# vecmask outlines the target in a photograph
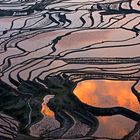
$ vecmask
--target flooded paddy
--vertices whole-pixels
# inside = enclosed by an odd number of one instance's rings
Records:
[[[0,2],[0,109],[1,113],[0,118],[0,138],[6,139],[7,138],[20,140],[24,138],[29,139],[43,140],[54,139],[123,139],[124,135],[126,139],[131,138],[139,132],[140,110],[139,106],[140,98],[140,40],[139,36],[140,28],[140,19],[139,0],[93,0],[89,1],[83,0],[36,0],[5,0]],[[136,124],[138,126],[133,130]]]

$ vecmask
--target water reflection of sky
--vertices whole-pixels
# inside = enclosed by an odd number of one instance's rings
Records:
[[[140,109],[139,104],[136,98],[131,91],[131,87],[134,82],[130,81],[118,81],[102,80],[96,81],[98,80],[87,80],[89,81],[84,81],[78,84],[74,91],[74,92],[76,95],[81,101],[93,106],[100,107],[110,107],[119,106],[127,108],[137,112],[140,112]],[[108,117],[98,117],[100,124],[98,129],[95,134],[95,136],[105,137],[120,138],[127,134],[134,128],[135,122],[125,117],[118,115],[114,116]],[[43,103],[42,113],[45,114],[49,117],[53,117],[54,115],[54,113],[44,104]],[[138,90],[140,87],[140,85],[138,85],[137,88]]]
[[[109,81],[105,80],[103,81],[84,81],[78,84],[77,88],[74,91],[74,92],[80,99],[82,101],[93,106],[102,107],[107,107],[120,106],[131,109],[132,110],[138,112],[140,112],[139,104],[137,101],[136,97],[132,94],[131,90],[131,86],[133,82],[127,81]],[[99,117],[100,124],[98,129],[95,135],[100,136],[105,136],[115,138],[121,137],[125,135],[133,129],[135,122],[131,120],[121,116],[114,116],[110,117]]]

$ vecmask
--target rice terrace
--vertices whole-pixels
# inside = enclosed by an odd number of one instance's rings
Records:
[[[0,0],[0,140],[64,140],[140,140],[140,47],[140,0]]]

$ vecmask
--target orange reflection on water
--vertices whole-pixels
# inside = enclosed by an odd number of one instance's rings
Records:
[[[134,82],[126,81],[128,82],[120,81],[112,81],[108,80],[98,81],[89,80],[81,82],[77,85],[77,86],[74,91],[75,94],[81,101],[93,106],[100,107],[106,107],[121,106],[127,108],[128,108],[134,111],[139,112],[139,104],[136,98],[131,91],[131,87],[133,83]],[[107,117],[98,117],[100,124],[98,129],[96,133],[94,134],[97,136],[103,136],[115,138],[120,138],[127,134],[133,129],[135,122],[127,118],[121,116],[115,115],[117,116]],[[43,103],[42,104],[42,111],[41,109],[42,114],[43,114],[49,117],[53,117],[54,115],[54,113],[47,107],[45,102]]]
[[[75,95],[82,101],[86,103],[91,105],[103,107],[120,106],[126,107],[135,111],[138,111],[139,109],[139,105],[136,98],[131,91],[131,86],[133,83],[134,82],[114,81],[107,80],[101,81],[92,81],[86,80],[88,81],[84,81],[78,84],[74,91]]]
[[[101,81],[95,81],[89,80],[91,81],[84,81],[78,84],[74,91],[75,95],[83,102],[93,106],[100,107],[108,107],[121,106],[127,108],[128,108],[134,111],[139,112],[139,104],[136,98],[131,91],[131,87],[133,83],[134,82],[116,81],[105,80]],[[131,130],[134,126],[135,122],[131,120],[121,116],[115,115],[117,116],[107,117],[99,117],[100,124],[99,128],[96,133],[99,136],[106,136],[114,138],[122,137],[131,131]]]
[[[47,106],[45,102],[43,104],[42,102],[42,107],[41,112],[42,114],[49,117],[53,117],[54,116],[54,112],[50,110],[48,106]]]
[[[94,102],[99,102],[99,100],[98,96],[93,96],[95,93],[97,88],[97,84],[93,81],[86,81],[79,83],[75,89],[74,92],[75,94],[82,102],[92,105],[94,104],[95,106]]]

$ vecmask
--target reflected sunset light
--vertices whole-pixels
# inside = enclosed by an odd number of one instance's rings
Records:
[[[104,108],[105,107],[110,107],[119,106],[127,108],[137,112],[140,112],[139,104],[136,98],[131,91],[131,87],[134,82],[130,81],[120,81],[102,80],[98,80],[100,81],[94,80],[86,80],[88,81],[84,81],[80,82],[74,90],[74,94],[83,102],[92,106],[100,107]],[[98,117],[100,124],[98,130],[96,131],[95,136],[103,136],[115,138],[120,138],[127,134],[134,128],[135,122],[125,117],[118,115],[114,116],[100,117]],[[54,113],[49,109],[45,102],[43,103],[42,104],[42,109],[41,111],[43,115],[50,117],[54,117]]]
[[[119,106],[131,109],[132,110],[138,112],[140,112],[139,104],[136,98],[131,91],[131,87],[134,82],[126,81],[119,81],[103,80],[98,81],[88,80],[89,81],[84,81],[79,83],[75,89],[74,92],[77,97],[83,102],[93,106],[100,107],[110,107]],[[133,128],[135,124],[135,122],[129,119],[122,116],[116,115],[117,116],[102,117],[98,117],[100,124],[98,129],[95,135],[100,136],[105,136],[115,138],[120,138],[129,133]]]

